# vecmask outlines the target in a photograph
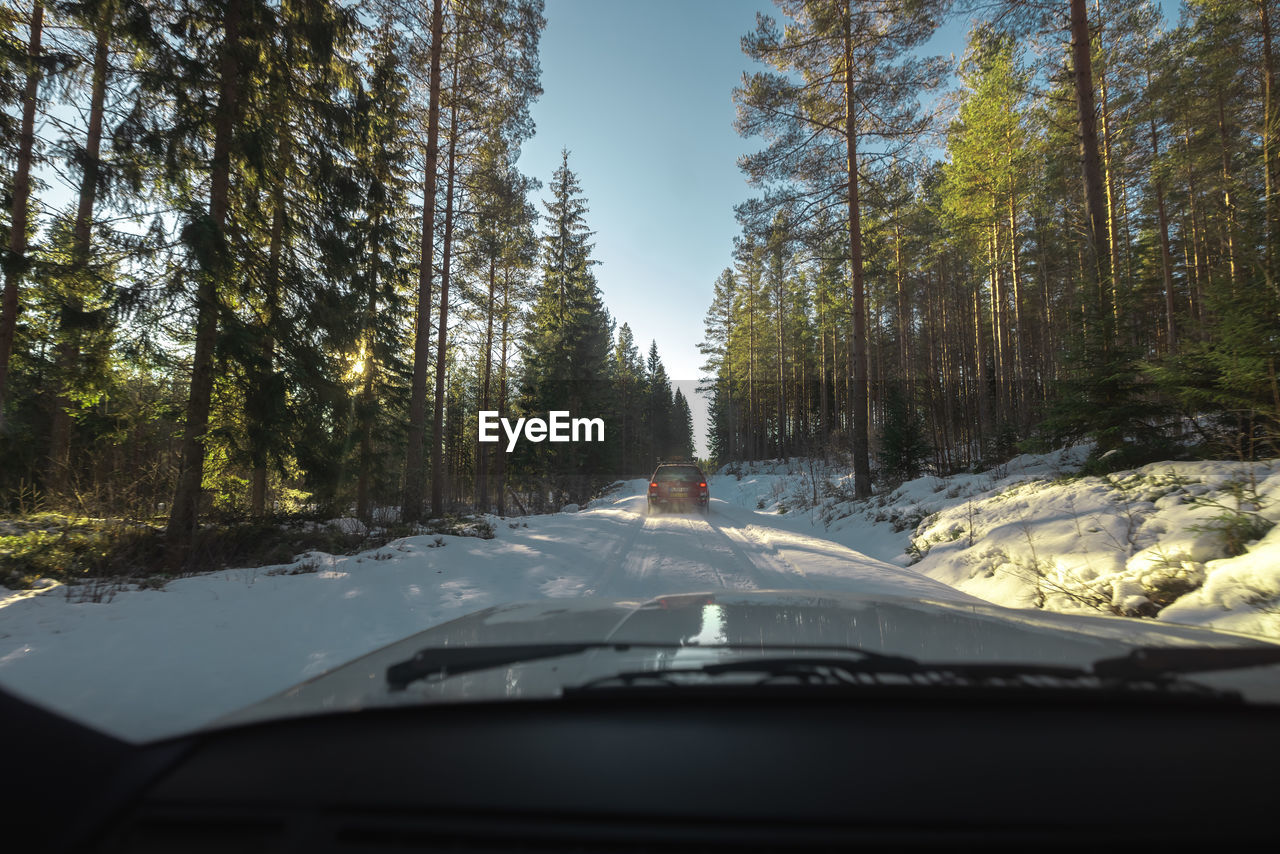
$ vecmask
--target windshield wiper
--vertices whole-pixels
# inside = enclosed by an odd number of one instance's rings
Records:
[[[1064,666],[1012,663],[933,663],[849,647],[819,646],[797,648],[777,645],[688,644],[609,641],[601,642],[437,647],[421,649],[410,659],[387,667],[386,678],[390,691],[401,691],[414,681],[443,678],[538,660],[575,655],[594,650],[725,650],[740,653],[786,652],[791,654],[717,661],[697,666],[625,671],[565,689],[565,695],[640,688],[705,688],[720,680],[757,675],[754,685],[862,688],[880,686],[991,689],[1138,691],[1173,691],[1223,699],[1239,698],[1235,693],[1217,691],[1178,679],[1177,675],[1280,664],[1280,646],[1196,648],[1154,647],[1136,649],[1125,656],[1095,661],[1090,669]]]
[[[608,641],[602,642],[434,647],[419,650],[411,659],[389,666],[386,672],[387,684],[392,691],[402,690],[414,681],[436,678],[446,678],[469,672],[479,671],[543,659],[575,655],[592,650],[607,649],[622,652],[634,649],[673,650],[802,651],[794,647],[774,645],[754,645],[747,647],[729,644],[696,644]],[[809,646],[801,648],[805,652],[834,652],[844,656],[856,656],[859,661],[874,662],[885,668],[917,666],[913,659],[866,651],[851,647]],[[717,666],[733,667],[732,663]],[[798,661],[793,657],[785,660]]]
[[[1125,656],[1100,660],[1091,665],[1093,673],[1102,678],[1131,679],[1151,679],[1170,678],[1178,674],[1205,673],[1280,664],[1280,646],[1215,647],[1206,648],[1186,647],[1144,647],[1135,649]]]
[[[1162,675],[1154,677],[1150,673],[1105,675],[1078,667],[1032,664],[971,662],[955,663],[931,663],[896,657],[841,658],[837,656],[806,656],[750,659],[712,663],[700,666],[623,672],[563,689],[565,697],[594,697],[606,694],[683,693],[717,695],[727,690],[744,690],[754,694],[771,691],[782,693],[813,691],[841,696],[878,695],[900,692],[966,692],[978,695],[1020,693],[1040,696],[1063,694],[1095,694],[1225,701],[1239,701],[1238,693],[1214,689]]]
[[[411,682],[434,677],[443,678],[469,672],[485,670],[523,662],[578,654],[592,649],[609,648],[624,651],[635,645],[624,643],[559,643],[555,644],[538,644],[436,647],[419,650],[411,659],[389,666],[385,674],[390,690],[402,690]],[[664,649],[675,645],[667,644]]]

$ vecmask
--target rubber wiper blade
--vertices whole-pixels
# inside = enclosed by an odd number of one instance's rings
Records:
[[[592,649],[607,648],[626,650],[631,644],[594,642],[590,643],[568,643],[435,647],[419,650],[412,658],[387,667],[386,677],[389,688],[394,691],[402,690],[412,682],[435,677],[444,677],[542,659],[579,654]]]
[[[1136,679],[1148,679],[1173,676],[1178,674],[1205,673],[1280,664],[1280,645],[1233,647],[1139,647],[1124,656],[1099,660],[1092,665],[1093,674],[1103,678]]]
[[[679,642],[646,642],[602,641],[594,642],[432,647],[419,650],[411,659],[389,666],[386,672],[387,684],[392,691],[402,690],[412,682],[432,678],[440,678],[543,659],[574,655],[597,649],[610,649],[621,652],[636,649],[671,650],[676,649],[699,650],[738,650],[742,648],[731,644],[683,644]],[[803,648],[808,651],[837,652],[844,656],[856,656],[856,660],[881,662],[888,669],[914,664],[915,660],[847,647],[816,646]],[[792,650],[790,646],[760,645],[750,649],[777,651]],[[832,661],[848,659],[826,659]]]
[[[823,667],[864,672],[893,673],[917,673],[923,666],[911,657],[885,655],[878,653],[857,652],[849,657],[825,656],[801,656],[757,658],[711,663],[684,671],[716,675],[745,672],[764,672],[775,675],[808,673]]]
[[[1070,685],[1074,687],[1097,686],[1100,680],[1088,671],[1074,667],[1018,663],[982,662],[940,663],[922,662],[912,658],[869,653],[846,656],[798,656],[747,658],[688,667],[621,672],[566,689],[566,695],[582,695],[604,691],[625,691],[636,688],[699,689],[713,687],[718,677],[759,676],[756,686],[781,686],[777,680],[795,680],[802,686],[852,687],[862,689],[875,686],[898,688],[912,685],[937,689],[970,688],[1034,689]],[[738,688],[744,683],[732,682]]]

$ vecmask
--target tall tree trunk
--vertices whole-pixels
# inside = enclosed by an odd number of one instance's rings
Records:
[[[13,185],[9,240],[6,254],[3,260],[4,284],[3,294],[0,298],[0,435],[6,430],[6,421],[8,368],[14,344],[19,306],[19,290],[21,278],[25,274],[31,169],[34,143],[34,121],[41,73],[39,65],[43,27],[43,4],[38,0],[33,4],[27,50],[27,65],[18,151]]]
[[[1091,37],[1085,0],[1069,0],[1070,22],[1072,42],[1073,76],[1081,137],[1082,169],[1089,233],[1089,275],[1096,286],[1103,287],[1109,278],[1110,249],[1108,239],[1107,213],[1100,160],[1091,55]]]
[[[852,396],[854,492],[856,498],[868,498],[871,494],[869,455],[869,409],[866,316],[858,178],[858,141],[853,70],[852,14],[846,6],[844,41],[846,166],[848,186],[848,222],[850,249],[853,318],[851,352],[853,383]]]
[[[415,522],[421,520],[424,480],[424,454],[426,415],[427,372],[430,342],[430,312],[432,297],[435,216],[438,155],[439,115],[441,91],[441,52],[443,37],[443,0],[434,0],[432,14],[429,83],[428,125],[424,182],[423,218],[419,275],[418,302],[415,324],[414,356],[403,498],[401,512],[402,521]]]
[[[894,216],[894,242],[895,278],[897,305],[897,323],[899,375],[902,381],[905,399],[913,406],[912,373],[909,358],[910,320],[903,267],[900,211],[895,205]]]
[[[371,487],[373,463],[373,420],[375,384],[375,364],[374,349],[370,341],[364,359],[359,419],[359,449],[356,497],[356,518],[367,526],[372,527]],[[375,272],[368,309],[369,325],[371,329],[377,310],[377,285]],[[376,271],[376,256],[372,262]]]
[[[748,276],[747,314],[748,318],[748,394],[747,433],[748,462],[759,458],[757,441],[758,431],[755,377],[756,342],[754,323],[754,304],[756,283]]]
[[[1235,228],[1235,207],[1232,201],[1230,187],[1231,178],[1230,159],[1224,102],[1221,91],[1219,91],[1217,97],[1222,166],[1223,194],[1223,204],[1225,216],[1225,241],[1227,252],[1231,287],[1233,296],[1236,292],[1237,280],[1237,266],[1234,236]]]
[[[820,412],[819,433],[824,463],[828,460],[829,442],[831,432],[828,384],[828,369],[827,320],[826,301],[820,295],[818,305],[818,326],[820,341],[819,408]]]
[[[258,398],[249,417],[257,422],[258,432],[264,433],[271,428],[266,422],[273,405],[271,398],[274,381],[274,329],[276,324],[279,298],[279,284],[286,213],[286,182],[292,163],[292,136],[287,122],[281,120],[277,126],[277,149],[278,157],[272,190],[272,222],[269,235],[268,260],[264,284],[265,290],[263,302],[261,361],[253,376],[255,390],[251,393]],[[265,513],[268,473],[266,448],[255,442],[250,450],[252,457],[250,514],[254,517],[262,517]],[[283,98],[276,98],[277,108],[283,113]]]
[[[988,243],[991,271],[990,275],[991,301],[990,313],[992,329],[992,371],[995,388],[993,417],[995,425],[1001,425],[1007,418],[1007,381],[1005,335],[1002,321],[1004,313],[1005,298],[1001,288],[1000,259],[998,240],[999,224],[998,220],[993,220]]]
[[[505,417],[508,394],[507,381],[507,369],[510,311],[510,277],[509,270],[504,276],[502,318],[500,337],[499,394],[498,406],[500,419]],[[495,488],[497,493],[497,510],[499,516],[505,516],[506,498],[506,452],[496,452]]]
[[[775,292],[777,311],[777,333],[776,337],[777,359],[777,373],[776,408],[778,456],[785,461],[788,457],[787,444],[786,387],[785,367],[786,365],[784,336],[785,318],[785,288],[781,258],[782,250],[781,245],[774,247],[775,257],[774,262],[776,275]]]
[[[229,249],[225,237],[231,170],[231,146],[238,105],[241,0],[228,0],[223,19],[224,35],[219,67],[219,94],[215,122],[214,148],[210,175],[209,238],[212,242],[209,267],[201,270],[196,299],[197,308],[196,333],[191,381],[182,448],[182,462],[167,531],[170,564],[175,567],[186,561],[198,519],[205,455],[205,446],[214,380],[214,351],[217,337],[220,283],[227,274]]]
[[[485,412],[490,406],[490,395],[495,302],[496,298],[496,259],[491,256],[489,260],[488,291],[486,307],[486,326],[482,374],[480,410]],[[478,492],[477,509],[481,512],[489,512],[489,471],[489,444],[477,444],[477,477]],[[625,454],[625,435],[622,446]]]
[[[1208,277],[1208,261],[1206,248],[1203,244],[1196,200],[1197,190],[1194,171],[1191,162],[1189,128],[1184,128],[1183,135],[1188,193],[1188,206],[1191,226],[1190,235],[1192,286],[1190,294],[1193,305],[1193,318],[1203,324],[1204,316],[1203,288]]]
[[[458,65],[455,59],[452,80],[455,98],[450,111],[450,126],[446,173],[446,201],[437,347],[431,464],[431,513],[438,518],[444,515],[444,488],[443,454],[444,440],[443,419],[448,333],[449,295],[453,226],[456,150],[458,135],[458,110],[456,96],[458,77]]]
[[[1119,326],[1119,307],[1121,291],[1119,252],[1119,229],[1118,225],[1116,179],[1112,153],[1112,135],[1108,90],[1105,74],[1099,74],[1099,80],[1102,99],[1101,120],[1101,136],[1103,160],[1110,276],[1110,309],[1113,325]]]
[[[1024,351],[1024,330],[1021,313],[1022,296],[1021,291],[1018,238],[1018,219],[1016,195],[1011,189],[1008,200],[1011,291],[1013,317],[1011,333],[1012,356],[1014,368],[1011,378],[1013,411],[1020,427],[1026,427],[1028,423],[1028,412],[1025,402],[1028,398],[1025,386],[1026,382],[1026,359]]]
[[[1152,182],[1155,188],[1161,256],[1162,283],[1164,287],[1166,322],[1167,348],[1169,353],[1176,353],[1178,348],[1175,314],[1175,299],[1172,275],[1172,260],[1168,224],[1162,180],[1158,169],[1159,149],[1157,126],[1154,117],[1150,122],[1150,138],[1152,150]]]
[[[1275,132],[1276,112],[1272,102],[1275,85],[1275,76],[1270,19],[1270,5],[1273,0],[1257,0],[1262,38],[1262,51],[1263,73],[1262,78],[1263,122],[1262,137],[1264,184],[1265,225],[1264,270],[1267,287],[1275,295],[1277,291],[1275,272],[1275,242],[1280,235],[1280,204],[1277,195],[1276,157],[1272,150],[1275,144]]]
[[[83,312],[83,302],[76,288],[89,274],[93,216],[100,168],[101,140],[109,55],[106,20],[99,20],[96,28],[89,117],[76,218],[73,227],[72,261],[68,276],[69,292],[64,295],[64,308],[59,324],[59,334],[57,379],[58,389],[52,412],[47,480],[49,490],[55,494],[66,491],[70,474],[70,451],[72,428],[70,390],[72,373],[80,361],[79,337],[68,317]]]

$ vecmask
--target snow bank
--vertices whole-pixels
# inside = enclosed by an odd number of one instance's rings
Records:
[[[806,461],[770,462],[737,468],[716,478],[713,491],[741,505],[779,514],[776,525],[821,530],[824,536],[883,560],[903,565],[988,601],[1006,606],[1160,619],[1280,638],[1280,533],[1270,527],[1280,519],[1280,460],[1251,463],[1224,461],[1165,462],[1105,477],[1076,476],[1090,449],[1078,446],[1049,454],[1022,455],[988,472],[920,477],[866,501],[852,501],[852,476],[845,470],[819,468],[815,477]]]

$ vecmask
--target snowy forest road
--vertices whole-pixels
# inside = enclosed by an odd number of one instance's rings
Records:
[[[801,534],[770,523],[777,516],[752,511],[713,497],[708,515],[676,513],[646,514],[644,494],[631,494],[590,510],[557,518],[572,519],[585,552],[580,559],[598,567],[581,591],[581,595],[633,598],[700,590],[816,589],[922,598],[977,601],[951,587],[907,569],[878,561],[839,543]],[[629,483],[632,492],[640,491]]]
[[[729,500],[712,497],[709,515],[646,514],[645,481],[633,481],[581,511],[527,517],[489,518],[494,537],[420,535],[397,540],[379,549],[355,555],[304,554],[288,565],[227,570],[171,580],[161,589],[121,589],[97,602],[60,586],[0,599],[0,685],[71,715],[93,709],[93,724],[126,738],[184,731],[424,629],[487,607],[546,598],[598,597],[641,601],[668,594],[777,589],[821,590],[969,602],[982,601],[907,568],[894,566],[827,539],[794,530],[803,521],[749,509],[756,499],[715,477]]]

